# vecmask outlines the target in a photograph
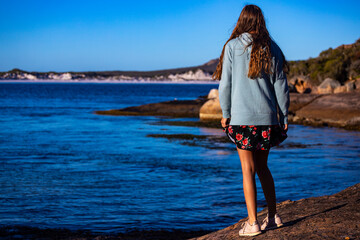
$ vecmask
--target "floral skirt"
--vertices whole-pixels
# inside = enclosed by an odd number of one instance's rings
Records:
[[[287,138],[287,134],[285,130],[279,125],[230,125],[223,129],[227,136],[239,149],[252,150],[268,150],[272,147],[277,146],[281,143]]]

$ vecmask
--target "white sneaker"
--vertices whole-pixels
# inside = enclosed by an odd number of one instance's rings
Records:
[[[269,217],[268,213],[266,217],[263,221],[261,226],[261,230],[265,230],[264,231],[277,228],[283,226],[282,220],[281,219],[278,213],[276,213],[273,218],[269,218],[268,215]]]
[[[260,229],[260,226],[256,219],[255,221],[251,226],[247,219],[241,226],[241,229],[239,231],[239,235],[242,236],[254,236],[262,233]]]

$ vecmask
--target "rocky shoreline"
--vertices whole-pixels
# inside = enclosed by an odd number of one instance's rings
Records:
[[[360,91],[355,91],[353,92],[326,94],[291,94],[290,98],[291,100],[289,111],[289,121],[290,123],[314,126],[318,127],[325,126],[343,128],[349,130],[360,130],[360,106],[359,102],[360,98]]]
[[[277,204],[278,213],[282,216],[284,226],[274,230],[267,231],[255,237],[249,237],[246,239],[346,239],[350,240],[355,239],[360,239],[360,214],[358,210],[360,207],[360,182],[335,194],[317,197],[312,197],[295,201],[287,200]],[[236,223],[223,229],[214,231],[208,230],[196,230],[192,231],[176,230],[135,230],[122,233],[104,234],[94,232],[87,230],[72,230],[61,228],[41,228],[22,226],[4,226],[0,227],[0,239],[61,239],[86,240],[95,239],[99,240],[106,239],[121,239],[133,240],[137,239],[142,240],[155,239],[162,240],[169,239],[178,240],[182,239],[201,240],[217,240],[222,239],[226,240],[239,239],[238,232],[240,225],[248,219],[246,218],[240,220]],[[257,214],[260,221],[267,215],[267,208],[264,209]]]
[[[334,127],[359,131],[360,129],[360,91],[354,91],[352,92],[326,94],[318,94],[310,93],[306,94],[294,93],[290,93],[289,124],[297,124],[318,127]],[[203,96],[193,100],[176,100],[158,103],[154,103],[120,109],[103,110],[95,111],[94,114],[109,115],[135,115],[139,116],[146,115],[158,116],[200,118],[200,121],[190,123],[192,121],[184,122],[184,125],[210,127],[220,127],[219,122],[221,118],[221,109],[216,94],[210,92],[208,97]],[[181,121],[177,123],[181,126]]]
[[[284,223],[283,227],[273,230],[268,231],[255,237],[248,237],[248,239],[360,239],[360,214],[358,210],[360,207],[360,182],[338,193],[332,195],[302,199],[295,201],[288,200],[277,204],[277,208],[278,212],[281,216]],[[197,238],[192,238],[192,240],[239,239],[238,233],[240,226],[248,218],[244,218],[237,223],[226,228]],[[265,208],[257,214],[260,221],[266,217],[267,209]]]

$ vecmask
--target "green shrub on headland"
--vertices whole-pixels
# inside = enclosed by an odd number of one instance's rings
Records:
[[[307,60],[293,61],[289,61],[290,70],[289,73],[289,78],[298,75],[302,75],[309,76],[312,83],[318,85],[327,77],[338,80],[340,83],[344,83],[346,81],[350,79],[356,79],[360,77],[360,38],[354,44],[342,45],[334,49],[330,48],[326,50],[321,52],[319,56],[315,58],[310,58]]]

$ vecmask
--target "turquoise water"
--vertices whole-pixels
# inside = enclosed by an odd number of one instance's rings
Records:
[[[179,99],[193,99],[206,94],[213,88],[217,88],[216,84],[155,84],[95,83],[0,83],[0,184],[0,224],[5,225],[21,225],[45,227],[65,227],[71,229],[87,229],[103,232],[115,232],[133,229],[220,229],[236,222],[247,215],[242,188],[241,165],[234,146],[230,143],[214,143],[210,146],[202,144],[192,146],[181,141],[147,137],[146,134],[174,134],[181,133],[207,135],[223,135],[222,129],[175,126],[157,123],[175,120],[170,118],[146,116],[107,116],[92,114],[97,110],[115,109],[148,103]],[[332,194],[359,182],[360,133],[332,128],[316,128],[298,125],[290,125],[287,138],[283,144],[270,152],[269,165],[274,177],[278,202],[289,199],[294,200],[308,197]],[[266,204],[257,178],[259,211]]]

